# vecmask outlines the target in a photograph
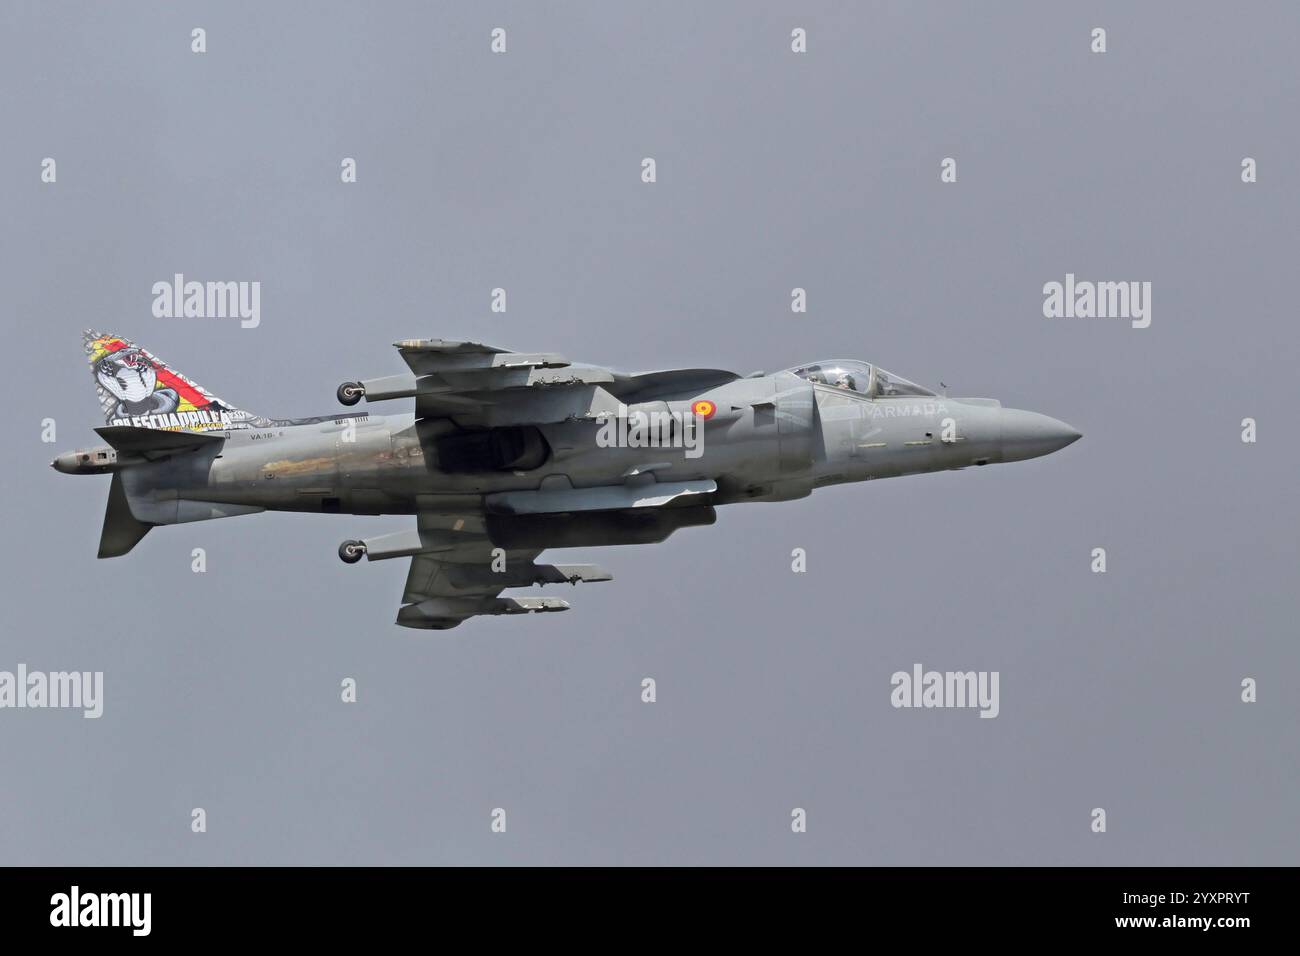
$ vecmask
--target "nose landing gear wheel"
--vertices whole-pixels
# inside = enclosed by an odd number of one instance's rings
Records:
[[[342,561],[349,564],[354,564],[361,560],[366,551],[364,544],[358,540],[346,540],[339,545],[338,552],[339,556]]]
[[[363,386],[357,382],[344,382],[337,389],[337,397],[339,402],[346,406],[352,406],[357,404],[365,393]]]

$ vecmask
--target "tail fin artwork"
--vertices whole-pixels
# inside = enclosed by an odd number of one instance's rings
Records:
[[[254,427],[265,421],[220,399],[146,350],[119,336],[88,330],[84,334],[84,344],[106,425],[172,430],[201,431]]]
[[[105,423],[95,430],[108,445],[61,454],[51,464],[58,471],[71,474],[112,474],[98,554],[101,559],[127,554],[154,526],[262,511],[257,506],[214,505],[152,494],[149,486],[169,459],[190,455],[217,456],[230,430],[264,426],[269,421],[225,402],[145,349],[118,335],[86,330],[83,341]]]

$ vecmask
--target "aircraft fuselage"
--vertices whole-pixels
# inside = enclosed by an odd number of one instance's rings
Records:
[[[716,481],[710,504],[798,498],[821,486],[1025,459],[1052,452],[1079,437],[1069,426],[1043,415],[1000,407],[995,401],[929,395],[870,398],[833,385],[813,384],[787,371],[731,382],[702,394],[619,407],[635,425],[622,431],[623,444],[610,445],[607,416],[464,432],[450,420],[417,419],[413,414],[385,416],[358,414],[216,433],[224,441],[149,463],[122,454],[122,476],[136,517],[151,524],[168,524],[265,510],[361,514],[408,514],[496,494],[557,486],[586,489],[640,482]],[[62,455],[53,464],[63,472],[118,471],[119,453],[104,447]],[[706,421],[691,411],[703,399],[713,408]],[[637,429],[642,421],[670,422],[665,428]],[[688,422],[686,436],[671,423]]]

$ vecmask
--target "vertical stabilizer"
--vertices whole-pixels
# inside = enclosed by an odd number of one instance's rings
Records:
[[[249,427],[265,420],[223,400],[146,350],[121,336],[88,330],[84,334],[84,346],[92,371],[105,425],[201,431]]]

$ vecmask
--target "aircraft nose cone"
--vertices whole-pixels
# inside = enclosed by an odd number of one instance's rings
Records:
[[[1016,409],[1003,409],[1001,416],[1001,438],[1003,461],[1007,462],[1024,460],[1049,454],[1067,446],[1080,438],[1082,434],[1066,423],[1042,414]]]

